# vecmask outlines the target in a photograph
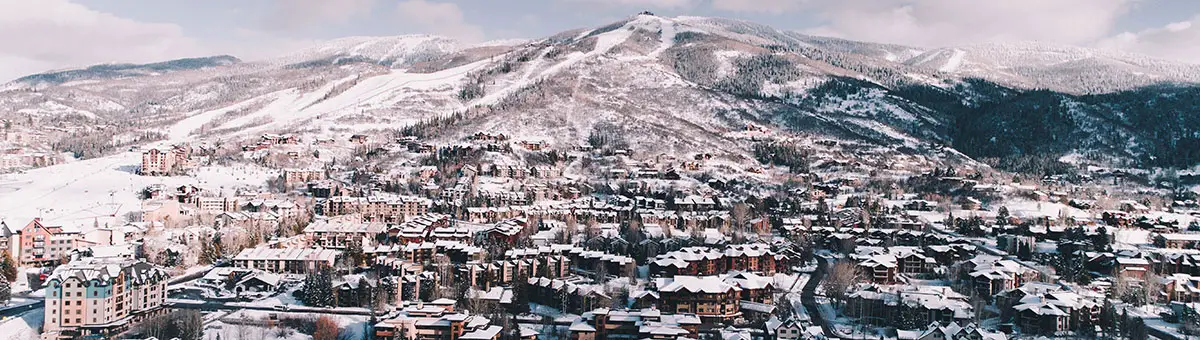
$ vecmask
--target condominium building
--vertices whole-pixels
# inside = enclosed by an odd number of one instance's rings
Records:
[[[244,250],[233,258],[234,267],[260,270],[272,273],[281,273],[302,274],[307,273],[322,267],[333,267],[341,257],[342,252],[337,250],[316,248],[302,249],[254,248]]]
[[[124,331],[144,318],[157,314],[166,298],[166,287],[169,276],[164,270],[148,263],[136,260],[111,258],[83,258],[61,266],[48,278],[45,286],[44,339],[58,339],[88,337],[106,338]]]
[[[80,234],[78,230],[68,230],[61,226],[46,225],[40,218],[36,218],[20,229],[20,255],[19,262],[24,265],[41,265],[56,264],[66,257],[70,250],[78,248],[80,244]]]
[[[422,197],[395,195],[375,195],[367,197],[356,197],[340,196],[327,199],[323,207],[323,215],[334,216],[360,213],[365,221],[392,223],[400,223],[428,212],[432,204],[431,200]]]

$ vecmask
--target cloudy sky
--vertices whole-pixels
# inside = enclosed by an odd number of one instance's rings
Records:
[[[150,62],[182,57],[227,54],[250,60],[280,55],[326,39],[356,35],[441,34],[468,41],[542,37],[567,29],[604,25],[645,9],[661,15],[693,15],[738,18],[812,34],[931,47],[998,41],[1036,40],[1137,52],[1168,59],[1200,63],[1200,0],[704,0],[167,0],[145,1],[119,0],[0,0],[0,81],[46,70],[110,62]]]

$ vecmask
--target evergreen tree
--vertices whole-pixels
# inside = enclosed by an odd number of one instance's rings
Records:
[[[8,251],[4,251],[2,257],[0,257],[0,277],[2,277],[7,281],[14,281],[17,279],[18,271],[17,265],[11,255]]]
[[[1107,228],[1101,226],[1096,229],[1097,234],[1093,236],[1092,242],[1094,247],[1096,251],[1100,251],[1105,252],[1111,250],[1111,242]]]
[[[348,241],[344,253],[344,257],[347,261],[347,265],[351,267],[357,267],[362,266],[365,260],[365,256],[361,240],[357,238],[353,238]]]
[[[9,281],[5,279],[0,278],[0,303],[7,305],[11,298],[11,285]]]
[[[308,306],[323,307],[335,306],[335,292],[333,286],[333,270],[327,267],[322,267],[311,273],[305,277],[303,285],[298,292],[298,298]]]
[[[212,242],[202,243],[201,246],[201,260],[206,263],[210,264],[214,264],[220,261],[224,255],[224,248],[222,244],[221,233],[217,232],[213,237]]]

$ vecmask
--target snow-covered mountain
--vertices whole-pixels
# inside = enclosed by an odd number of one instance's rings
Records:
[[[934,49],[908,59],[903,63],[966,77],[975,77],[1021,88],[1043,88],[1072,93],[1103,93],[1130,89],[1162,83],[1195,83],[1200,81],[1200,66],[1156,59],[1136,54],[1033,42],[1016,43],[997,43]]]
[[[50,137],[117,146],[131,134],[172,141],[246,138],[266,132],[295,132],[319,136],[376,131],[417,133],[436,141],[453,142],[479,131],[493,131],[565,145],[577,144],[595,133],[621,134],[633,149],[680,155],[702,152],[745,158],[751,145],[744,133],[747,126],[864,141],[921,152],[933,145],[950,145],[971,156],[1001,159],[1029,155],[1089,154],[1098,159],[1142,165],[1188,165],[1200,160],[1200,156],[1175,151],[1200,139],[1196,114],[1195,66],[1124,54],[1039,44],[993,44],[933,50],[810,36],[742,21],[715,18],[636,16],[604,26],[568,31],[542,39],[469,45],[437,36],[358,37],[338,39],[275,59],[173,68],[166,72],[131,72],[45,81],[18,80],[0,90],[0,115],[17,125],[56,126],[66,131],[97,124],[119,127]],[[57,140],[62,148],[74,151],[72,144]],[[155,69],[149,66],[127,65],[128,69]]]

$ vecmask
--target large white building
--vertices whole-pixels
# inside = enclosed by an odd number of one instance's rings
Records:
[[[331,249],[311,248],[300,249],[292,248],[285,249],[273,248],[250,248],[244,250],[233,258],[234,267],[260,270],[273,273],[305,274],[322,267],[334,267],[342,255],[341,251]]]
[[[47,279],[45,289],[44,324],[43,339],[75,338],[90,335],[105,338],[124,331],[141,320],[160,311],[166,297],[166,288],[169,276],[163,269],[142,261],[116,258],[83,258],[61,266]]]

